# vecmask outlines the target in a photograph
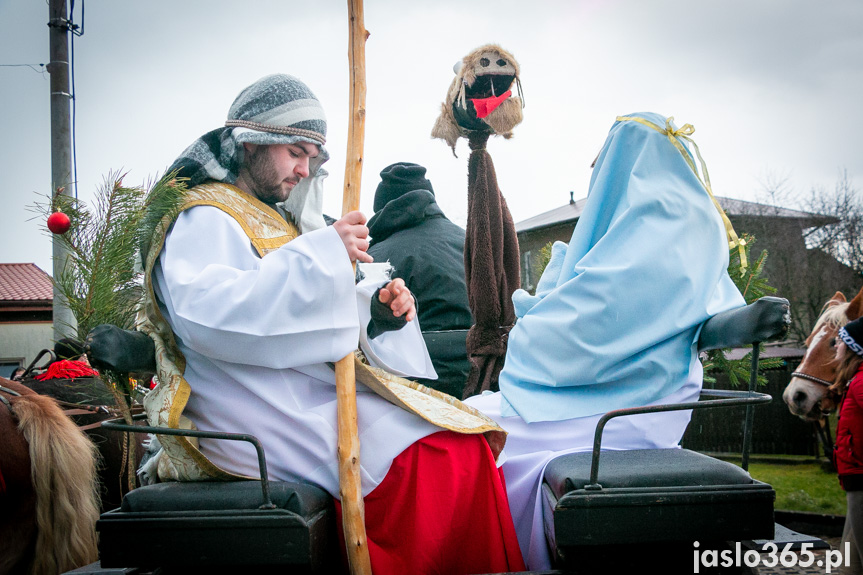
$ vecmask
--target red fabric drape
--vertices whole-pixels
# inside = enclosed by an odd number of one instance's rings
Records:
[[[417,441],[396,458],[384,480],[365,498],[366,530],[372,569],[375,575],[452,575],[525,570],[509,508],[503,476],[496,466],[490,449],[482,436],[457,434],[450,431],[443,431]],[[340,504],[336,501],[339,534],[344,561],[346,566]]]

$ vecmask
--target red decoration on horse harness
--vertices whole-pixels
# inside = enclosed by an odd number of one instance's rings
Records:
[[[64,234],[69,230],[71,223],[70,219],[64,212],[57,211],[50,215],[47,220],[47,226],[52,233],[57,234]]]
[[[34,379],[41,381],[52,379],[69,379],[98,376],[98,373],[82,361],[64,360],[60,360],[49,365],[47,370],[43,374],[37,375]]]

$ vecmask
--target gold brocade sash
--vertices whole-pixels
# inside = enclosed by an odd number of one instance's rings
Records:
[[[167,216],[156,228],[145,266],[144,292],[136,328],[151,337],[155,343],[158,385],[143,401],[150,425],[174,428],[191,428],[191,422],[182,415],[191,393],[191,387],[183,376],[185,360],[177,345],[171,328],[160,312],[153,287],[152,271],[174,220]],[[506,434],[496,423],[478,411],[445,394],[357,362],[357,380],[388,401],[440,427],[461,433],[484,434],[496,458],[503,447]],[[215,207],[232,216],[244,230],[261,258],[300,235],[297,228],[271,208],[233,186],[219,183],[208,183],[190,189],[180,212],[202,204]],[[194,438],[161,435],[159,439],[165,452],[158,465],[159,480],[192,481],[250,479],[226,471],[215,465],[201,453]],[[240,433],[246,430],[228,430]]]
[[[649,127],[667,136],[669,140],[681,154],[695,175],[702,184],[720,215],[726,230],[730,249],[737,247],[741,261],[740,272],[743,276],[748,265],[744,247],[746,244],[745,240],[738,237],[728,217],[716,199],[713,193],[706,164],[701,155],[698,146],[691,137],[695,130],[691,124],[686,124],[675,130],[672,125],[673,117],[668,117],[664,128],[644,118],[632,116],[619,116],[615,119],[620,122],[625,121],[634,121]],[[703,175],[703,181],[693,160],[679,139],[685,140],[691,144],[695,151],[700,163]]]
[[[155,342],[158,385],[142,401],[151,426],[189,429],[193,425],[182,413],[191,394],[191,387],[184,377],[185,360],[176,343],[171,327],[161,314],[153,287],[152,271],[164,245],[167,234],[179,213],[193,207],[205,205],[218,208],[234,218],[246,233],[259,256],[263,256],[298,236],[298,229],[283,218],[273,209],[235,187],[219,183],[206,183],[189,190],[182,206],[174,217],[166,216],[156,228],[145,265],[144,291],[137,321],[137,329],[147,334]],[[160,480],[190,481],[252,479],[227,472],[214,464],[201,453],[195,438],[161,435],[159,439],[165,454],[158,461],[157,474]]]

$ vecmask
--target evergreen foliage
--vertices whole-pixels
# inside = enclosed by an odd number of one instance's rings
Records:
[[[166,175],[155,183],[149,193],[142,187],[123,185],[124,174],[110,173],[97,193],[92,211],[82,200],[58,193],[45,204],[36,204],[35,211],[47,217],[55,211],[62,211],[71,219],[70,231],[54,238],[63,243],[69,255],[66,265],[53,279],[54,284],[68,305],[77,323],[77,339],[84,341],[91,330],[100,324],[111,324],[124,329],[133,329],[140,298],[143,275],[141,252],[146,253],[154,228],[166,215],[174,216],[179,209],[186,190],[185,182],[174,173]],[[113,391],[120,390],[128,403],[132,389],[129,381],[121,375],[103,371],[100,376]]]
[[[95,199],[95,208],[92,212],[84,202],[57,192],[46,205],[36,204],[35,211],[42,213],[46,219],[55,211],[63,211],[70,219],[70,230],[55,238],[63,244],[69,255],[64,267],[52,280],[66,302],[77,323],[77,338],[83,342],[92,329],[101,324],[111,324],[124,329],[133,329],[141,294],[143,275],[142,262],[146,262],[146,255],[154,230],[165,216],[175,216],[181,206],[186,190],[185,180],[177,178],[175,171],[158,180],[148,194],[143,187],[128,187],[123,184],[123,174],[112,173],[107,176]],[[100,377],[114,398],[115,403],[127,424],[132,424],[132,394],[137,383],[126,375],[101,368]],[[128,490],[134,489],[136,460],[126,434],[124,449]]]
[[[102,323],[110,323],[126,329],[132,328],[139,292],[140,274],[135,267],[136,241],[144,191],[138,187],[128,187],[123,184],[123,175],[110,173],[97,193],[93,211],[81,200],[57,193],[46,206],[37,206],[48,215],[54,211],[62,211],[70,218],[71,226],[68,232],[54,238],[62,242],[70,257],[54,279],[54,284],[65,299],[77,323],[77,338],[83,341],[91,329]]]
[[[538,270],[535,276],[539,279],[550,261],[552,256],[552,250],[553,242],[549,242],[541,248],[539,252],[536,265]]]
[[[757,260],[753,261],[750,255],[751,246],[756,243],[755,237],[748,234],[742,234],[745,242],[744,251],[750,264],[741,275],[740,270],[740,255],[736,247],[731,249],[728,270],[730,275],[748,305],[762,297],[775,293],[776,289],[769,285],[768,278],[763,276],[764,266],[769,253],[763,249]],[[707,359],[704,363],[705,374],[709,371],[720,371],[728,374],[730,383],[734,387],[739,387],[741,383],[748,386],[751,363],[751,351],[742,358],[737,360],[731,360],[726,357],[725,350],[710,350],[707,354]],[[759,358],[759,364],[758,385],[766,385],[766,377],[761,373],[765,370],[777,368],[782,366],[785,361],[780,358]],[[706,374],[703,381],[715,384],[716,379]],[[759,349],[763,352],[763,344]]]
[[[150,245],[156,227],[167,217],[171,222],[177,215],[185,197],[188,178],[177,178],[177,170],[161,178],[151,189],[142,208],[143,214],[138,229],[137,246],[139,250],[141,263],[145,263],[149,254]]]

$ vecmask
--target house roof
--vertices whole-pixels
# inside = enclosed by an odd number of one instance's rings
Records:
[[[579,200],[568,203],[562,206],[527,219],[520,222],[515,223],[515,228],[517,233],[525,231],[574,221],[579,218],[587,201],[587,197]]]
[[[805,227],[811,227],[824,225],[835,222],[836,218],[819,214],[735,199],[720,197],[715,197],[729,217],[742,216],[758,216],[802,220]],[[516,223],[515,227],[517,233],[575,221],[579,218],[587,202],[587,198],[582,198],[538,215]]]
[[[717,197],[717,200],[729,216],[757,216],[801,220],[808,227],[820,226],[838,222],[838,218],[827,215],[758,203],[729,198]]]
[[[806,348],[801,348],[774,346],[765,346],[763,350],[760,354],[760,358],[781,358],[787,360],[802,360],[806,352]],[[725,357],[730,360],[740,360],[753,350],[750,346],[745,348],[734,348],[725,352]]]
[[[0,302],[35,303],[49,302],[53,300],[53,289],[51,277],[33,263],[15,263],[13,264],[0,264]]]

